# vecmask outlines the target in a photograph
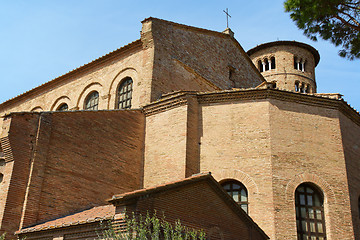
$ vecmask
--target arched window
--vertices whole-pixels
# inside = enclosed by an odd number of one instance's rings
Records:
[[[126,77],[121,83],[118,89],[117,94],[117,104],[116,108],[120,109],[124,109],[131,108],[132,92],[132,88],[133,82],[131,78],[130,77]]]
[[[84,108],[86,110],[98,110],[99,97],[99,93],[96,91],[92,91],[87,97],[85,101]]]
[[[277,87],[276,81],[274,81],[270,84],[272,84],[272,88],[276,89]]]
[[[229,195],[233,198],[235,202],[237,202],[246,213],[248,213],[248,194],[247,190],[244,185],[237,181],[231,180],[233,181],[227,181],[222,184],[222,186]]]
[[[271,62],[271,69],[275,69],[276,65],[275,61],[275,57],[272,57],[270,58]]]
[[[324,240],[326,239],[325,226],[325,222],[323,202],[323,197],[321,193],[314,187],[309,184],[305,183],[301,185],[296,189],[295,194],[296,219],[298,240],[309,239]]]
[[[57,109],[57,111],[67,111],[68,109],[68,105],[65,103],[61,104]]]
[[[260,59],[258,62],[258,68],[260,72],[263,72],[264,71],[262,62]]]
[[[267,58],[265,60],[265,71],[268,71],[270,66],[269,67],[269,62]]]
[[[294,69],[298,69],[298,63],[299,61],[297,57],[295,55],[294,58]]]
[[[300,90],[300,85],[299,87],[300,84],[297,80],[295,83],[295,92],[299,92]]]

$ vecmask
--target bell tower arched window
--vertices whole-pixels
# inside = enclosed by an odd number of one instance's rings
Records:
[[[131,108],[132,92],[133,81],[130,77],[126,77],[128,78],[123,79],[120,85],[119,86],[117,93],[117,104],[116,108],[119,109],[124,109]]]
[[[85,101],[84,108],[86,110],[98,110],[99,98],[99,93],[96,91],[92,91],[87,97]]]
[[[222,185],[222,186],[229,195],[233,198],[235,202],[237,202],[246,213],[248,213],[248,193],[246,188],[244,185],[237,181],[231,180],[232,181],[227,181],[220,185]]]
[[[302,184],[296,189],[295,194],[296,221],[297,225],[297,232],[298,240],[309,239],[324,240],[326,239],[325,226],[325,221],[323,201],[323,197],[321,193],[313,186],[309,184],[305,183]]]

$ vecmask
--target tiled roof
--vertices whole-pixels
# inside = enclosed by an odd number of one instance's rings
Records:
[[[20,234],[32,232],[52,229],[72,226],[76,225],[96,222],[98,221],[112,219],[115,214],[115,206],[111,205],[107,205],[101,206],[96,207],[69,215],[59,218],[40,224],[30,227],[22,229],[16,233]]]
[[[141,40],[139,39],[108,53],[90,62],[72,70],[60,76],[53,79],[34,88],[25,92],[5,101],[6,102],[0,103],[0,109],[12,104],[12,102],[13,102],[23,97],[31,96],[31,94],[37,94],[42,91],[43,88],[52,87],[53,87],[63,81],[67,81],[67,80],[72,78],[76,74],[84,72],[92,68],[109,60],[111,60],[118,55],[128,50],[137,46],[141,46]]]
[[[156,185],[158,186],[142,189],[137,190],[130,192],[128,192],[123,194],[115,195],[110,199],[107,201],[112,202],[116,202],[139,197],[147,194],[154,193],[181,186],[184,185],[194,182],[196,182],[205,179],[216,182],[211,175],[211,173],[199,173],[187,178],[176,181],[171,182],[161,185]]]

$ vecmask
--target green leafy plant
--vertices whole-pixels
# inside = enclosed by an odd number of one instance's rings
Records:
[[[175,221],[175,224],[172,224],[165,220],[165,216],[161,219],[157,217],[156,212],[151,216],[148,212],[145,217],[141,215],[136,216],[133,212],[132,217],[125,216],[125,223],[126,227],[121,230],[115,230],[113,226],[110,221],[102,225],[102,230],[99,235],[99,239],[114,240],[158,240],[162,239],[167,240],[202,240],[206,239],[206,233],[202,230],[198,230],[186,227],[181,224],[180,220]]]

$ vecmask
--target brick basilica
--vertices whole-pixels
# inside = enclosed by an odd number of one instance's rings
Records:
[[[124,215],[131,213],[162,212],[171,223],[179,218],[184,225],[205,231],[208,239],[271,239],[275,240],[300,239],[323,240],[360,239],[360,115],[336,93],[317,93],[315,68],[320,60],[319,52],[309,45],[294,41],[279,41],[262,44],[245,52],[229,28],[220,33],[154,18],[143,19],[140,39],[5,102],[0,107],[0,230],[7,233],[7,238],[46,239],[98,239],[100,222],[106,220],[119,227],[124,223]]]

